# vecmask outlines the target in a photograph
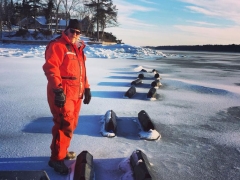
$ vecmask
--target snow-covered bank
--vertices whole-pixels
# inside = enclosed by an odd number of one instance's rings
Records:
[[[87,45],[85,49],[85,53],[88,57],[89,58],[104,58],[113,59],[117,58],[132,59],[154,59],[166,57],[167,56],[160,51],[158,50],[153,50],[149,48],[137,47],[124,44],[106,45],[100,45],[96,44],[94,45]],[[23,57],[27,56],[27,57],[31,56],[44,57],[44,50],[46,47],[46,45],[30,45],[16,44],[12,44],[2,43],[4,44],[0,44],[0,56],[8,56]],[[86,43],[88,42],[88,38],[82,38]]]
[[[153,174],[158,179],[171,180],[202,179],[216,179],[221,180],[232,179],[237,180],[240,176],[240,127],[239,123],[240,109],[239,54],[190,53],[180,54],[176,52],[164,52],[168,57],[157,60],[132,59],[120,58],[121,53],[117,53],[118,57],[110,59],[106,58],[87,58],[87,71],[93,97],[90,104],[82,106],[79,123],[74,135],[70,149],[78,153],[87,150],[93,155],[96,180],[119,179],[125,174],[118,169],[119,163],[130,156],[135,149],[140,149],[147,155],[152,167]],[[50,154],[51,128],[52,124],[51,117],[46,98],[46,79],[42,70],[44,46],[7,46],[5,44],[0,47],[0,143],[0,170],[45,170],[49,176],[51,180],[65,180],[69,177],[56,174],[47,164]],[[145,73],[146,77],[141,85],[136,86],[137,95],[130,99],[122,98],[133,80],[137,78],[140,68],[151,70],[155,69],[160,73],[162,86],[158,89],[159,99],[152,101],[147,100],[146,95],[154,78],[152,73]],[[135,122],[138,114],[141,110],[145,110],[151,117],[162,138],[155,141],[147,141],[140,139],[138,126]],[[109,109],[113,109],[118,117],[118,128],[116,136],[112,138],[103,137],[100,133],[101,129],[101,119]],[[101,55],[110,53],[104,47],[98,47],[103,49]],[[73,161],[66,161],[69,166],[75,162]],[[94,49],[92,54],[97,54],[98,49]],[[130,53],[131,57],[135,53]]]

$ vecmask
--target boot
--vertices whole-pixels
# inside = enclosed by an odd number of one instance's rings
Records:
[[[55,171],[63,175],[67,175],[69,172],[69,171],[68,167],[64,164],[64,160],[60,160],[54,161],[50,160],[48,163],[49,166],[53,168],[54,168]]]
[[[76,155],[76,153],[72,151],[71,151],[67,153],[65,158],[66,160],[70,160],[75,159]]]

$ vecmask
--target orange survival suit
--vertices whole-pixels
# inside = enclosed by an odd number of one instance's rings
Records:
[[[51,149],[51,160],[61,160],[65,158],[68,150],[73,133],[78,123],[78,118],[82,102],[82,100],[85,88],[89,88],[88,80],[87,80],[85,64],[86,57],[84,54],[83,50],[85,46],[82,40],[78,48],[76,44],[71,43],[65,33],[63,31],[61,37],[57,38],[49,43],[46,49],[45,54],[46,63],[42,66],[48,81],[47,90],[47,97],[50,109],[53,116],[54,125],[52,129],[52,133],[53,139],[50,147]],[[61,108],[57,107],[54,103],[54,99],[55,95],[53,90],[58,88],[62,88],[66,97],[66,101],[65,106]]]

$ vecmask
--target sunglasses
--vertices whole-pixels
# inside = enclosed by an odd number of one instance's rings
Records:
[[[80,35],[81,32],[73,29],[71,27],[70,29],[70,33],[74,34],[75,33],[77,34],[75,35]]]

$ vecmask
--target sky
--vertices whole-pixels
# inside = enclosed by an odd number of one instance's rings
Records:
[[[106,31],[110,31],[125,43],[138,46],[182,45],[193,45],[216,44],[240,44],[240,1],[232,0],[152,0],[134,0],[130,1],[124,0],[113,0],[113,4],[117,6],[118,12],[118,17],[119,27],[107,28]]]

